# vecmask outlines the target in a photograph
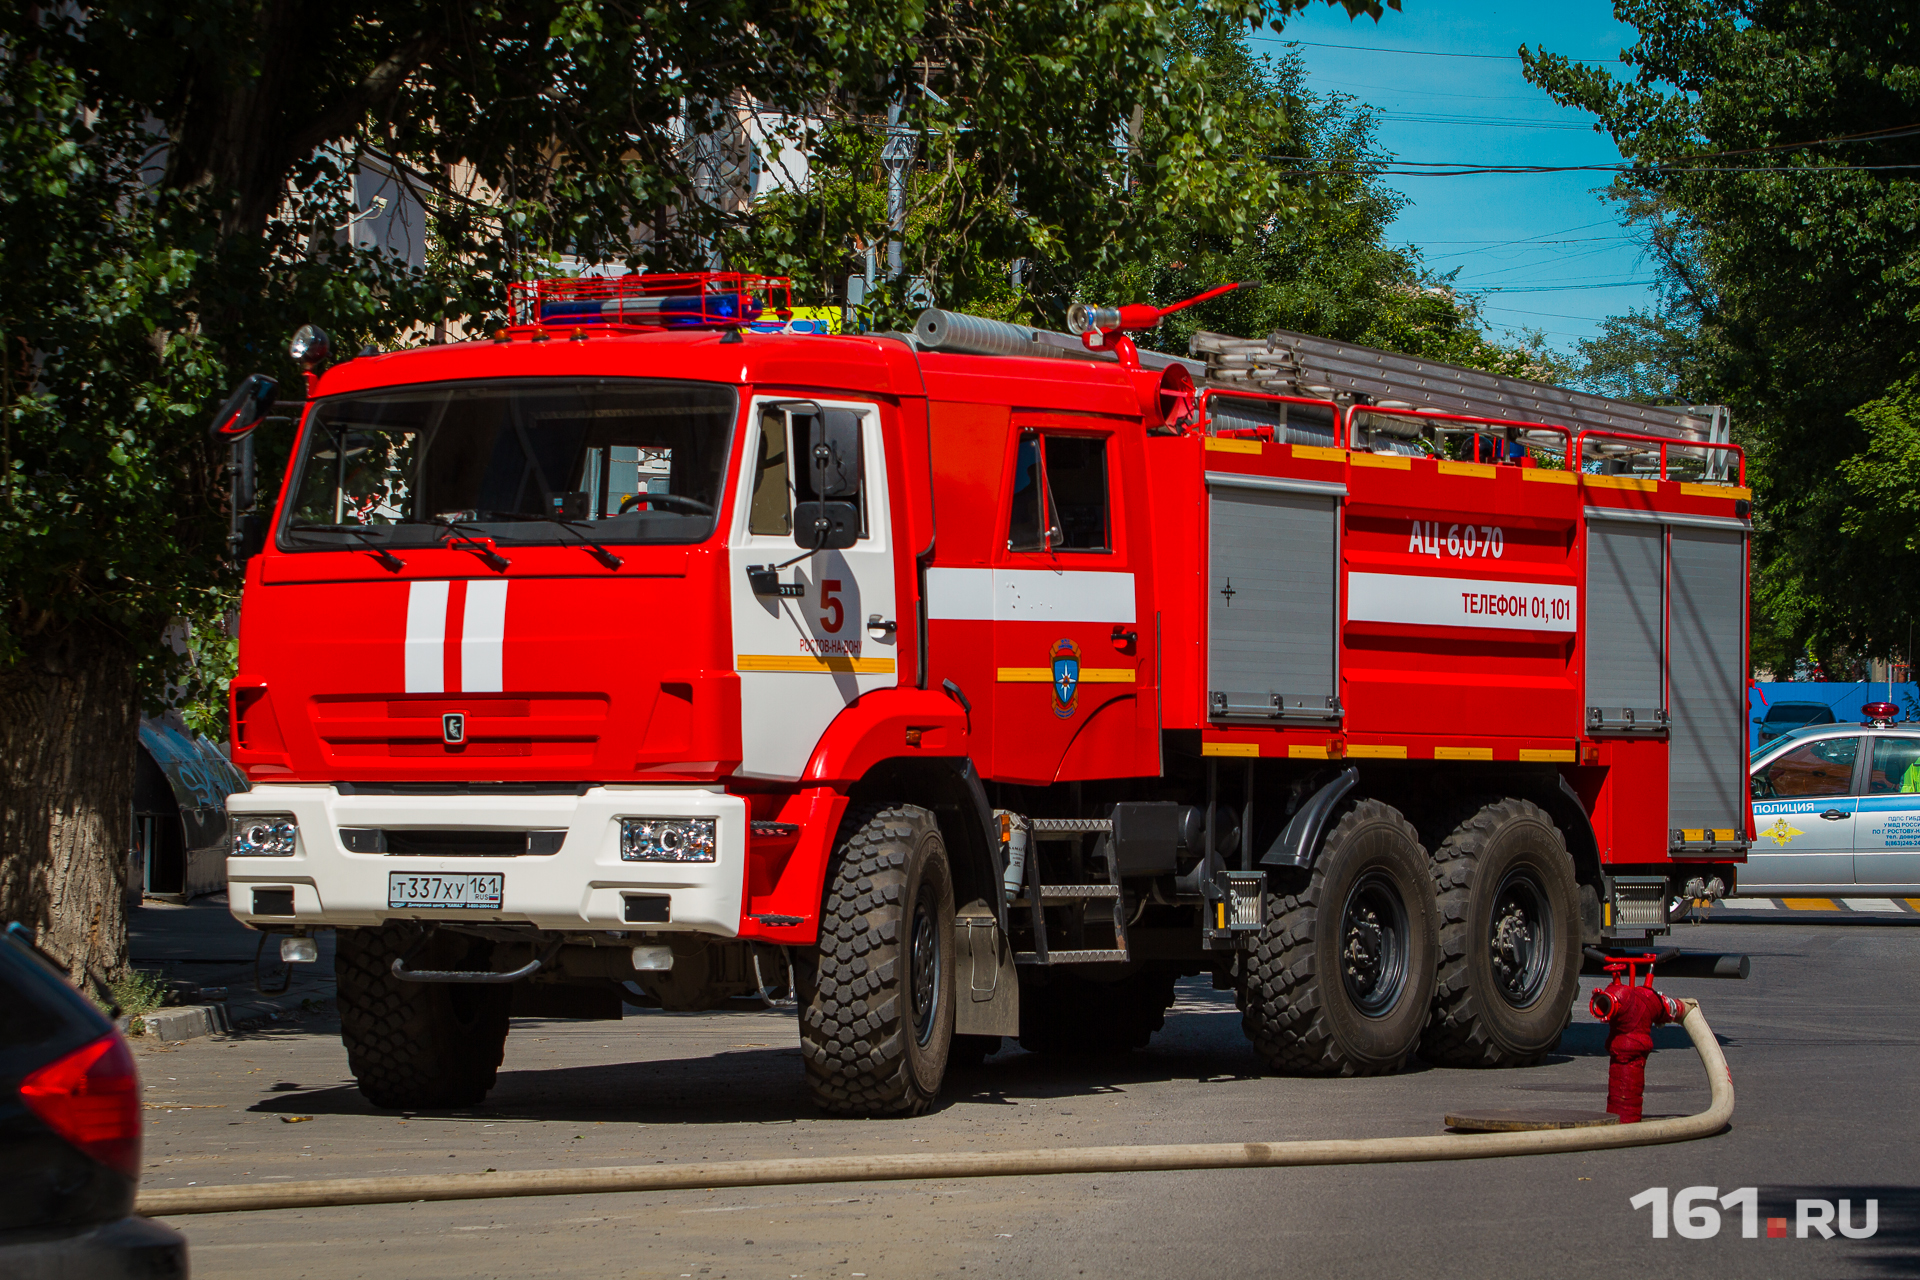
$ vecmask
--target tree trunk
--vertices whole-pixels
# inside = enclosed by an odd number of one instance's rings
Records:
[[[17,920],[33,929],[39,947],[67,967],[75,983],[104,996],[103,983],[124,971],[127,961],[126,889],[128,876],[133,779],[139,720],[134,659],[123,644],[104,633],[74,628],[55,638],[36,637],[19,663],[0,668],[0,925]]]

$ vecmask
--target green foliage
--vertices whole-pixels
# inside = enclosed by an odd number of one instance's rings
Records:
[[[1386,229],[1404,201],[1380,182],[1373,116],[1346,97],[1320,98],[1308,91],[1299,53],[1277,60],[1252,54],[1240,25],[1220,12],[1190,5],[1168,11],[1149,44],[1107,50],[1107,72],[1093,83],[1160,84],[1157,92],[1114,96],[1092,129],[1080,125],[1081,97],[1061,116],[1024,117],[964,79],[933,80],[940,101],[916,97],[922,162],[910,175],[903,269],[927,280],[941,307],[1059,328],[1071,301],[1176,301],[1233,279],[1258,285],[1174,316],[1143,341],[1183,353],[1190,334],[1202,328],[1252,335],[1283,327],[1551,381],[1561,373],[1539,339],[1504,346],[1484,339],[1475,307],[1407,250],[1388,246]],[[797,291],[808,299],[840,296],[841,279],[865,271],[861,253],[871,246],[883,277],[887,233],[882,123],[840,123],[819,134],[806,192],[781,191],[761,203],[735,243],[734,255],[795,278]],[[864,309],[873,327],[906,327],[913,309],[890,291]]]
[[[85,9],[15,5],[0,20],[0,515],[0,663],[59,663],[72,645],[109,646],[141,666],[146,688],[181,680],[181,660],[158,643],[168,619],[189,618],[207,635],[239,585],[223,554],[223,456],[203,427],[228,386],[253,370],[277,376],[290,400],[299,384],[280,347],[302,321],[322,324],[342,355],[500,314],[506,283],[560,256],[654,267],[700,267],[720,249],[737,265],[790,272],[813,290],[835,275],[849,235],[878,240],[885,211],[858,182],[831,182],[787,212],[739,207],[714,192],[714,164],[737,150],[743,105],[787,118],[827,172],[871,167],[886,105],[902,100],[929,145],[915,224],[941,285],[990,309],[1017,306],[999,272],[1012,256],[1042,256],[1071,273],[1139,261],[1185,221],[1230,239],[1276,202],[1263,160],[1240,154],[1178,23],[1221,29],[1280,18],[1308,0],[1109,0],[1097,5],[968,4],[953,0],[701,0],[643,8],[597,0],[467,5],[303,5],[277,0],[106,0]],[[426,207],[424,267],[352,246],[355,171],[380,165]],[[1129,186],[1113,142],[1136,119],[1150,181]],[[266,459],[287,447],[284,428],[262,431]],[[1351,13],[1381,16],[1375,0],[1338,0]]]
[[[136,1020],[130,1024],[131,1034],[139,1035],[144,1030],[139,1017],[164,1006],[170,993],[166,983],[157,971],[145,971],[129,968],[106,985],[110,1009],[117,1010],[116,1016],[131,1016]]]
[[[1631,386],[1732,405],[1736,438],[1748,447],[1757,510],[1754,663],[1785,671],[1810,643],[1817,658],[1842,647],[1879,656],[1906,636],[1911,597],[1889,589],[1881,519],[1898,516],[1892,485],[1910,494],[1920,475],[1887,470],[1899,448],[1869,432],[1890,410],[1863,411],[1862,406],[1904,402],[1894,388],[1912,374],[1920,330],[1920,137],[1827,141],[1895,129],[1920,118],[1920,57],[1912,5],[1820,5],[1788,0],[1623,0],[1616,12],[1642,34],[1625,56],[1635,72],[1628,82],[1543,52],[1525,53],[1527,74],[1561,102],[1591,110],[1635,167],[1614,188],[1649,228],[1673,313],[1653,322],[1629,318],[1587,354],[1597,376]]]

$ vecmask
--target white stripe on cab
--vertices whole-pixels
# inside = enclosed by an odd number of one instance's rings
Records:
[[[409,693],[444,693],[444,645],[450,583],[446,581],[415,581],[410,584],[404,648],[405,691]]]
[[[500,692],[504,689],[503,676],[504,621],[509,582],[503,580],[469,581],[466,593],[461,645],[461,691],[466,692]]]

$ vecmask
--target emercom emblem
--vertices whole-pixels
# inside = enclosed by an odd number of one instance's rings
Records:
[[[1054,713],[1061,718],[1069,717],[1075,712],[1078,686],[1080,681],[1080,649],[1072,639],[1061,639],[1054,644],[1051,655],[1053,702]]]

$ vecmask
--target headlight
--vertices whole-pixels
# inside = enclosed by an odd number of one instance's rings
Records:
[[[231,857],[292,856],[296,851],[297,822],[292,814],[249,814],[230,816]]]
[[[686,818],[640,817],[621,819],[621,859],[628,861],[694,862],[714,862],[717,854],[717,820],[713,818]]]

